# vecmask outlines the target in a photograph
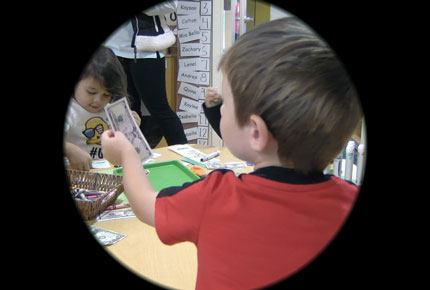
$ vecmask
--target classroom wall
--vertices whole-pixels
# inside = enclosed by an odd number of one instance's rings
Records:
[[[273,20],[285,17],[289,17],[293,16],[292,14],[284,10],[284,9],[272,4],[270,6],[270,20]]]
[[[223,0],[225,1],[211,0],[214,15],[215,14],[223,14],[225,18],[219,17],[212,18],[212,42],[211,55],[212,53],[211,77],[212,81],[211,86],[221,88],[221,77],[216,69],[218,63],[223,53],[223,45],[227,48],[231,45],[232,37],[232,17],[231,13],[235,13],[231,9],[231,1]],[[284,17],[291,15],[282,9],[268,2],[251,0],[247,0],[247,15],[254,18],[256,21],[248,23],[251,25],[255,25],[272,20]],[[179,105],[181,101],[181,97],[178,95],[176,86],[167,84],[168,98],[170,104],[175,111],[179,111]],[[171,66],[169,62],[166,78],[166,83],[173,82],[177,84],[176,80],[178,67]],[[211,145],[222,146],[222,140],[210,130],[208,138],[208,144]],[[184,124],[184,128],[189,129],[195,127],[195,124]],[[175,51],[175,57],[179,57],[177,51]]]

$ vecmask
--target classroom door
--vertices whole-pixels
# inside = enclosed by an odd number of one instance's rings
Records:
[[[234,39],[241,35],[251,28],[256,25],[270,20],[270,4],[266,2],[262,1],[254,0],[225,0],[231,2],[231,7],[234,12],[232,15],[234,18]]]

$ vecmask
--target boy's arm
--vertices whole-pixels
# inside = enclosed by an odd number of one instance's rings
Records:
[[[203,108],[204,113],[209,122],[209,123],[220,138],[222,138],[220,130],[220,118],[221,120],[220,109],[222,104],[222,100],[221,95],[216,91],[218,90],[214,87],[209,87],[206,92],[205,96],[205,100],[202,106]]]
[[[204,102],[202,106],[205,115],[208,120],[209,123],[212,127],[218,136],[222,139],[222,137],[220,129],[220,118],[221,120],[220,109],[222,104],[219,104],[215,106],[209,107],[208,108]]]
[[[149,225],[154,226],[154,220],[155,204],[157,193],[153,188],[145,173],[139,157],[133,147],[133,151],[128,151],[124,153],[122,165],[123,169],[123,182],[125,191],[133,211],[138,219]]]
[[[102,147],[104,155],[112,164],[121,164],[123,168],[123,182],[125,191],[133,211],[138,219],[149,225],[154,226],[154,220],[155,204],[157,193],[153,188],[152,185],[146,175],[137,153],[131,144],[121,132],[114,132],[110,130],[103,133],[102,138]]]

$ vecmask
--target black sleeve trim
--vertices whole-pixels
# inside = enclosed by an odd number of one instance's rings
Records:
[[[205,115],[208,120],[209,123],[220,138],[222,139],[221,133],[220,130],[220,118],[221,120],[220,108],[222,104],[220,104],[210,108],[207,108],[205,104],[203,103],[202,107]]]

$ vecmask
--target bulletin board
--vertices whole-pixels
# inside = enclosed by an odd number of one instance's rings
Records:
[[[177,24],[178,48],[177,52],[178,60],[177,91],[177,114],[183,125],[185,133],[189,143],[196,143],[202,145],[208,145],[209,127],[208,121],[203,112],[202,106],[206,90],[211,84],[211,73],[212,55],[211,51],[212,35],[212,0],[197,1],[191,0],[186,1],[178,1],[177,12]]]

